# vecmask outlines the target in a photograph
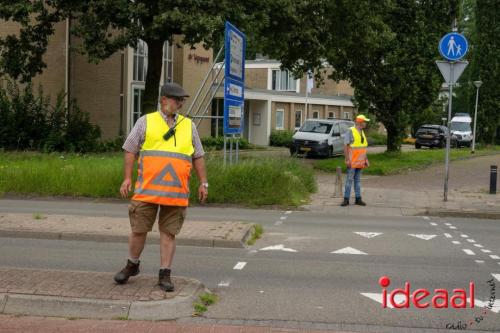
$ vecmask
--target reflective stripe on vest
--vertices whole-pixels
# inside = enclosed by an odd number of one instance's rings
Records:
[[[351,149],[350,161],[351,163],[351,168],[366,168],[367,151],[366,147],[369,146],[365,135],[363,131],[359,132],[355,127],[351,127],[350,129],[352,133],[354,140],[352,144],[350,145]]]
[[[167,142],[162,138],[169,128],[161,114],[157,112],[146,115],[146,131],[145,140],[140,153],[139,160],[138,177],[135,186],[134,195],[132,199],[140,201],[172,206],[187,206],[189,197],[189,181],[192,165],[192,155],[194,151],[192,143],[192,124],[191,120],[178,114],[177,123],[175,130],[175,138],[172,136]]]

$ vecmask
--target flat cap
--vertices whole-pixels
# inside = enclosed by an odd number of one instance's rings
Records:
[[[179,84],[175,83],[166,83],[161,87],[160,94],[161,96],[172,97],[189,97],[189,95]]]

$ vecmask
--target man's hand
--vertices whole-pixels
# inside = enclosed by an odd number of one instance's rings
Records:
[[[348,169],[349,168],[351,167],[351,163],[350,160],[346,159],[345,162],[345,163]]]
[[[127,199],[129,191],[133,190],[132,189],[132,181],[130,178],[126,178],[123,182],[120,188],[120,192],[122,197]]]
[[[205,203],[206,200],[208,196],[208,188],[207,188],[201,184],[200,184],[198,192],[199,196],[198,198],[200,203]]]
[[[369,161],[367,158],[365,162],[366,167],[369,167],[370,165]]]

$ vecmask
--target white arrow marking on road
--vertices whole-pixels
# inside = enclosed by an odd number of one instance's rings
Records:
[[[374,232],[354,232],[354,233],[364,237],[369,238],[375,237],[379,235],[381,235],[384,233]]]
[[[492,272],[492,275],[496,280],[500,281],[500,274],[493,274]]]
[[[367,253],[361,251],[351,247],[347,247],[331,252],[333,254],[348,254],[363,255],[367,255]]]
[[[484,247],[480,244],[475,244],[473,245],[479,248],[483,248]]]
[[[411,236],[421,239],[425,240],[429,240],[437,236],[438,235],[434,235],[418,234],[409,234],[407,235]]]
[[[247,263],[245,262],[238,262],[233,268],[233,269],[238,270],[242,270],[244,268]]]
[[[447,238],[452,238],[452,235],[448,233],[444,233],[444,236]]]
[[[500,313],[500,299],[495,299],[495,300],[491,309],[490,309],[491,311],[496,313]],[[480,300],[475,299],[475,306],[478,307],[482,307],[482,308],[486,307],[490,304],[488,300],[484,302]]]
[[[490,255],[491,258],[497,260],[499,260],[500,258],[500,256],[496,255]]]
[[[381,304],[383,303],[383,298],[382,293],[360,293],[360,294],[373,300]],[[404,303],[406,298],[404,295],[396,294],[394,298],[395,303],[400,304]],[[389,300],[387,303],[387,307],[390,308],[394,308]]]
[[[270,251],[274,250],[288,252],[297,252],[296,250],[289,248],[285,248],[283,244],[278,244],[280,245],[271,246],[264,248],[260,249],[260,251]]]
[[[460,245],[461,243],[458,241],[452,241],[452,243],[456,245]]]
[[[469,255],[475,255],[475,254],[472,250],[468,249],[463,249],[464,252]]]
[[[437,224],[433,222],[430,222],[430,225],[435,226],[437,226]]]

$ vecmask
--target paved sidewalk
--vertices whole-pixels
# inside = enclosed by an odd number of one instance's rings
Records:
[[[380,216],[389,215],[395,216],[408,215],[431,215],[457,217],[468,217],[500,219],[500,190],[497,186],[497,195],[488,194],[489,186],[489,166],[495,164],[500,166],[500,154],[451,162],[450,168],[448,202],[443,202],[444,185],[444,168],[442,164],[430,167],[423,170],[411,171],[405,174],[389,176],[362,176],[362,199],[368,203],[367,207],[352,206],[344,207],[339,206],[343,198],[343,190],[335,192],[335,174],[317,173],[318,191],[312,197],[311,203],[303,207],[310,210],[327,212],[337,215],[376,215]],[[345,183],[345,175],[342,175],[342,183]],[[354,196],[354,189],[350,195]]]

